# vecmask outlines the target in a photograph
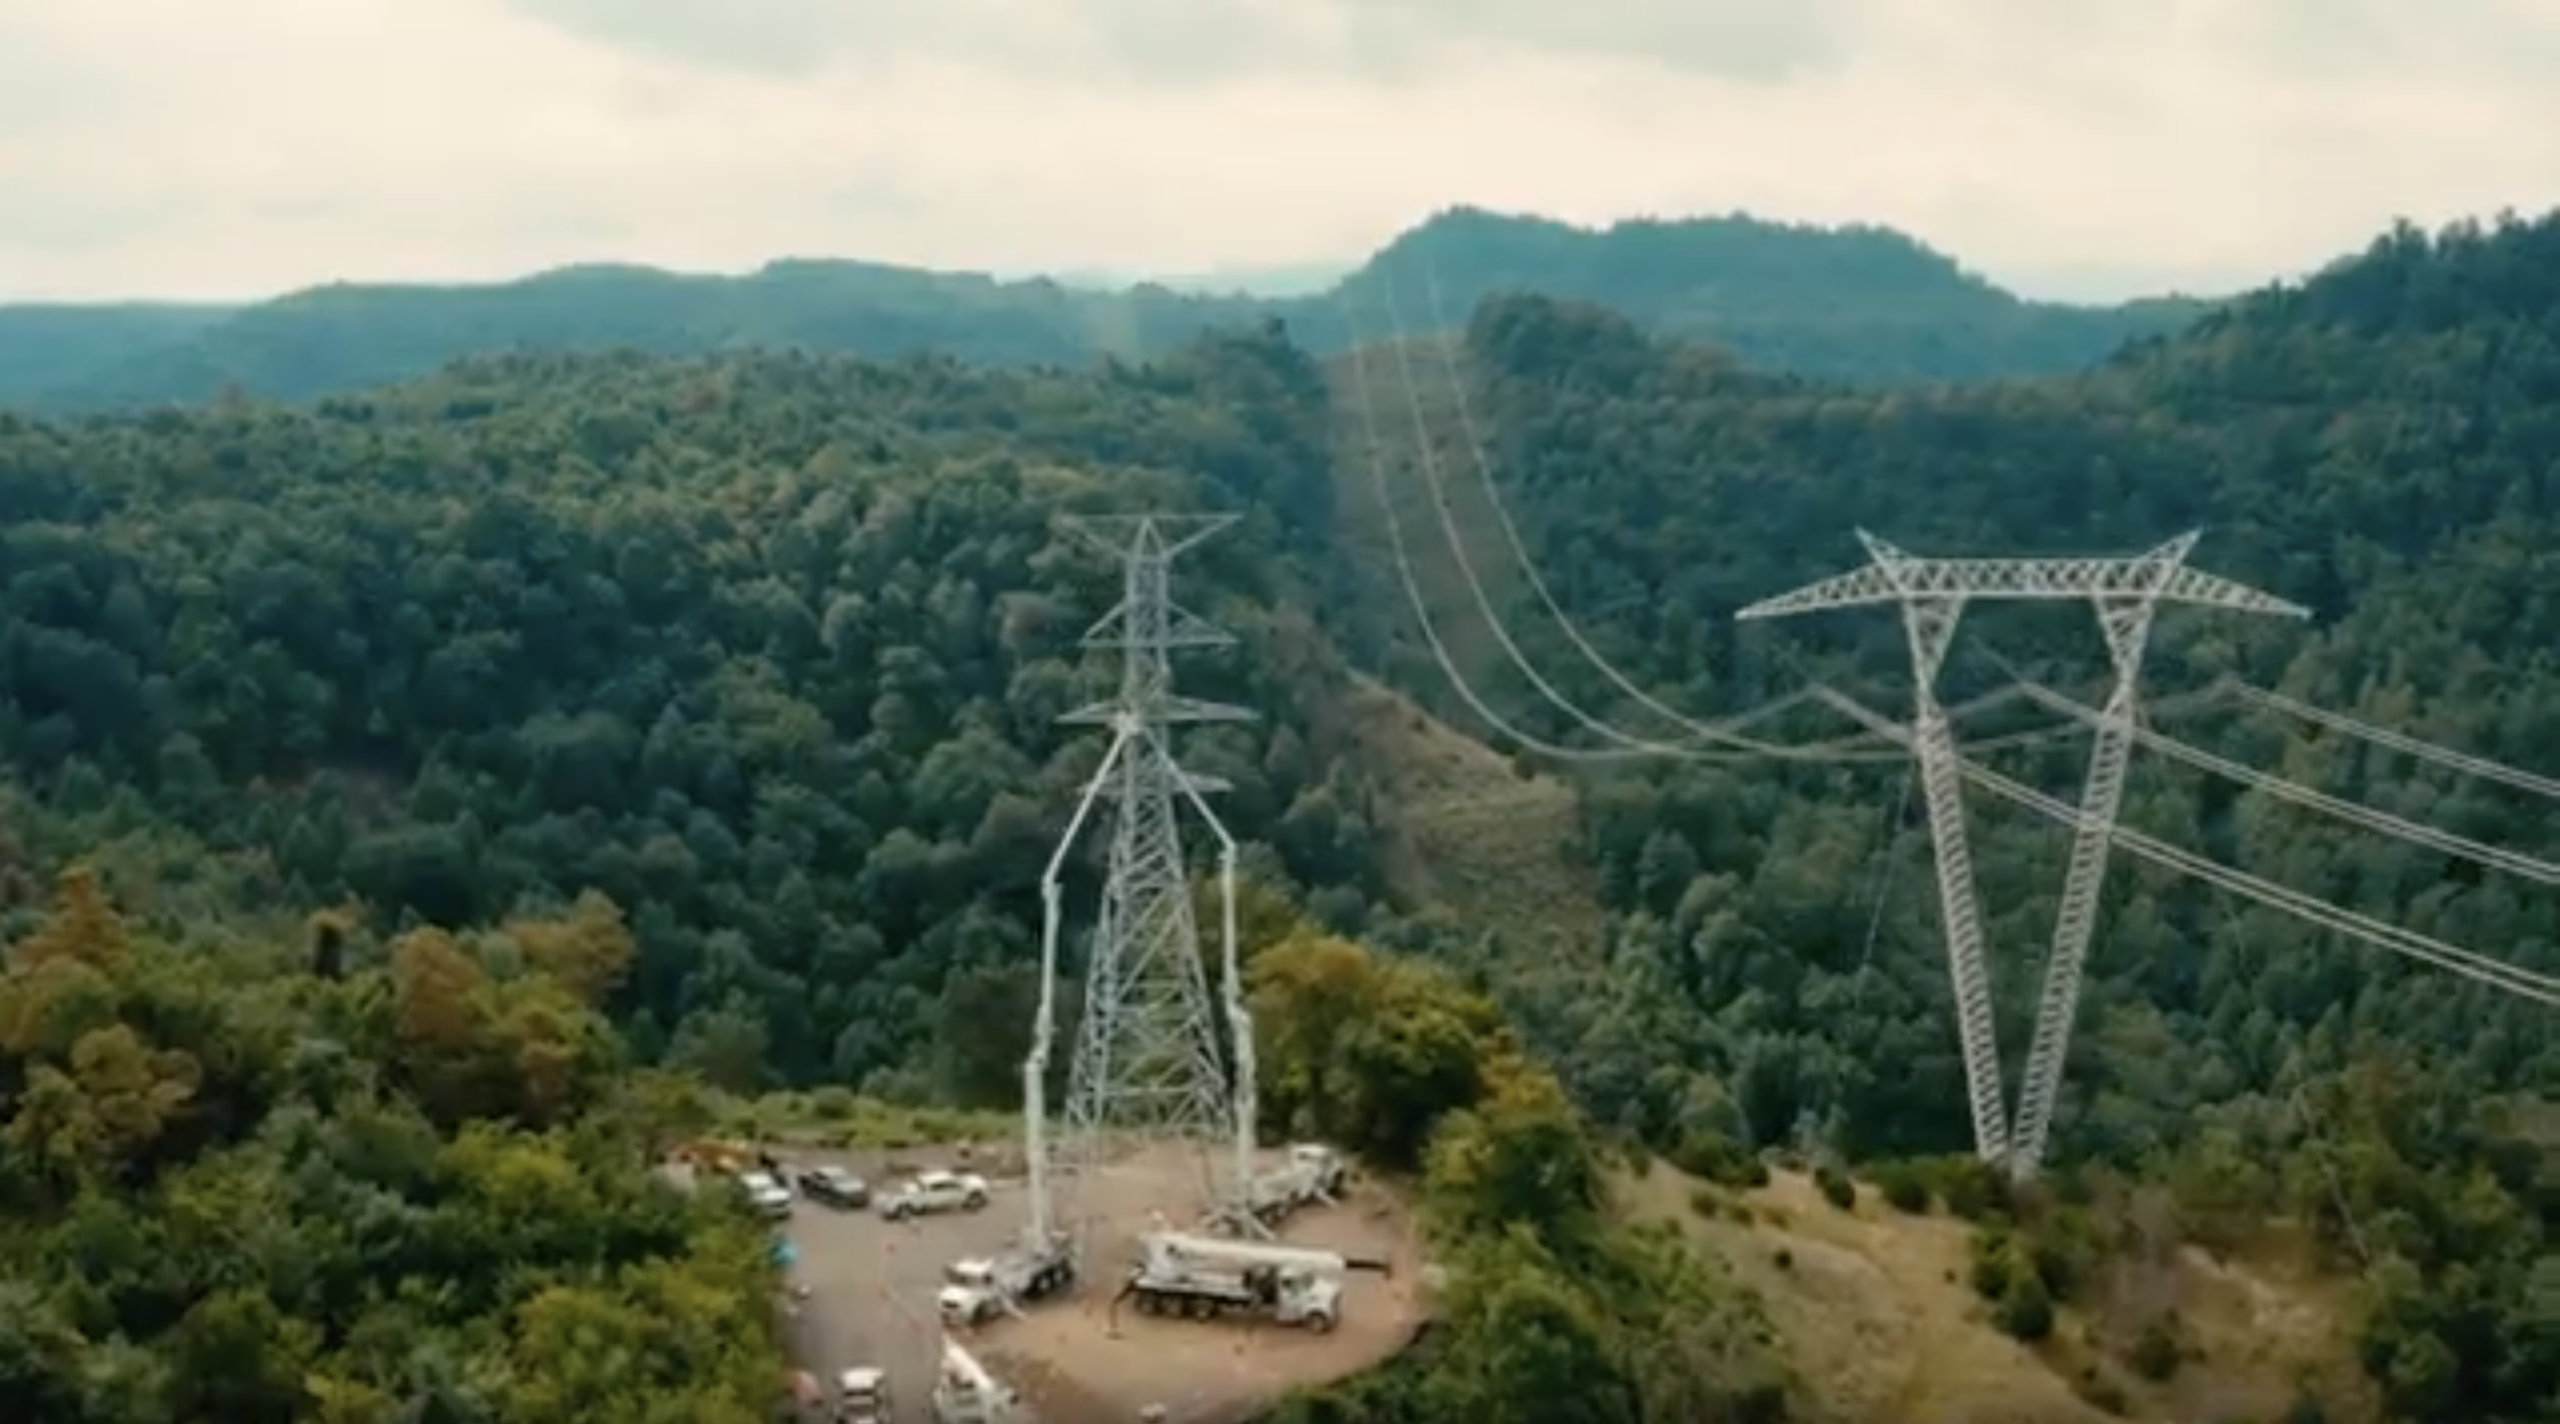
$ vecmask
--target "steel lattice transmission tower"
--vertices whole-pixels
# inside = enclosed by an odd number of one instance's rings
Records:
[[[1133,516],[1067,520],[1069,530],[1122,560],[1123,598],[1083,639],[1086,646],[1120,650],[1122,681],[1114,698],[1065,715],[1064,722],[1110,727],[1115,754],[1098,789],[1112,804],[1107,874],[1086,977],[1084,1010],[1071,1064],[1066,1128],[1075,1160],[1090,1164],[1097,1134],[1115,1130],[1204,1141],[1230,1141],[1240,1129],[1221,1055],[1176,809],[1223,784],[1185,771],[1174,760],[1168,729],[1181,724],[1252,719],[1244,709],[1183,698],[1173,693],[1169,657],[1174,650],[1230,646],[1234,639],[1172,602],[1168,568],[1174,557],[1234,522],[1231,517]]]
[[[1947,955],[1977,1152],[2023,1179],[2040,1168],[2055,1107],[2138,718],[2140,668],[2155,614],[2164,602],[2301,618],[2308,610],[2184,563],[2199,535],[2189,533],[2136,556],[2116,558],[1951,559],[1915,557],[1860,530],[1869,565],[1744,608],[1737,617],[1755,620],[1891,602],[1901,607],[1915,677],[1913,735],[1938,878]],[[1961,798],[1962,769],[1951,723],[1935,692],[1936,678],[1967,604],[1984,601],[2086,601],[2094,608],[2114,675],[2096,730],[2014,1124],[2009,1119],[1978,903]]]

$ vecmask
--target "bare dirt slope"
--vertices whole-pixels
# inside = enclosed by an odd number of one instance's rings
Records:
[[[2085,1307],[2066,1310],[2052,1339],[2030,1348],[1998,1332],[1969,1285],[1968,1225],[1948,1217],[1902,1215],[1865,1190],[1853,1212],[1832,1207],[1804,1174],[1779,1173],[1765,1189],[1705,1196],[1727,1206],[1711,1216],[1700,1211],[1698,1183],[1659,1164],[1624,1188],[1631,1210],[1673,1220],[1762,1296],[1824,1419],[1840,1424],[2096,1424],[2125,1419],[2171,1424],[2200,1420],[2281,1418],[2307,1385],[2336,1424],[2372,1418],[2369,1398],[2341,1344],[2336,1284],[2270,1268],[2216,1263],[2191,1248],[2179,1250],[2128,1295],[2129,1282],[2103,1283]],[[2143,1381],[2121,1361],[2134,1309],[2148,1318],[2172,1303],[2203,1348],[2165,1384]],[[2122,1392],[2119,1412],[2090,1401],[2110,1387]]]

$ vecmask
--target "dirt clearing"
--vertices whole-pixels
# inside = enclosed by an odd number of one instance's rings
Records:
[[[1377,1365],[1401,1348],[1421,1322],[1420,1257],[1408,1213],[1394,1197],[1364,1180],[1347,1188],[1340,1205],[1311,1207],[1286,1223],[1279,1234],[1288,1243],[1389,1260],[1393,1274],[1349,1276],[1342,1322],[1328,1335],[1269,1325],[1154,1318],[1111,1305],[1139,1233],[1154,1228],[1157,1216],[1186,1229],[1197,1216],[1202,1168],[1197,1151],[1157,1146],[1127,1152],[1078,1180],[1062,1195],[1086,1234],[1085,1281],[1074,1294],[954,1335],[1000,1380],[1021,1392],[1039,1424],[1124,1424],[1152,1404],[1164,1407],[1168,1424],[1225,1424],[1249,1416],[1289,1388],[1340,1378]],[[871,1210],[845,1211],[802,1200],[787,1231],[797,1249],[796,1281],[807,1289],[797,1324],[802,1364],[824,1383],[844,1368],[869,1365],[888,1370],[896,1424],[924,1424],[943,1332],[933,1305],[942,1270],[952,1259],[1001,1250],[1024,1228],[1027,1206],[1016,1162],[961,1161],[947,1151],[923,1148],[894,1153],[792,1151],[792,1165],[844,1164],[881,1187],[918,1167],[952,1166],[988,1175],[993,1197],[986,1210],[887,1223]]]

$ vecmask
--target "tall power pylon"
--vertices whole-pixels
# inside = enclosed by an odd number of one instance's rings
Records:
[[[1914,557],[1860,530],[1869,565],[1749,606],[1737,616],[1748,621],[1890,602],[1901,606],[1915,683],[1912,732],[1937,870],[1948,961],[1977,1152],[2022,1179],[2041,1167],[2058,1093],[2139,714],[2139,671],[2155,614],[2164,602],[2302,618],[2308,610],[2227,579],[2195,571],[2184,563],[2198,536],[2192,532],[2139,555],[2117,558],[1952,559]],[[1949,718],[1936,696],[1935,681],[1966,605],[1985,600],[2087,601],[2096,612],[2112,666],[2113,684],[2099,715],[2014,1125],[2009,1120],[1979,910],[1961,797],[1963,771]]]
[[[1174,759],[1168,729],[1179,724],[1251,720],[1245,709],[1180,697],[1171,690],[1170,655],[1174,650],[1228,646],[1234,639],[1172,602],[1168,569],[1173,558],[1233,522],[1231,517],[1134,516],[1070,520],[1067,528],[1123,561],[1123,599],[1083,638],[1086,646],[1119,649],[1122,659],[1120,688],[1112,699],[1065,715],[1064,722],[1110,727],[1114,750],[1095,789],[1112,802],[1107,871],[1085,985],[1085,1004],[1070,1070],[1067,1128],[1075,1160],[1090,1164],[1097,1135],[1114,1130],[1211,1142],[1246,1132],[1221,1065],[1218,1024],[1212,1009],[1176,809],[1222,784],[1184,771]],[[1230,864],[1234,848],[1211,819]]]

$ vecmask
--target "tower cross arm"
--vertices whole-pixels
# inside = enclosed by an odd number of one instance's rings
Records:
[[[1059,527],[1097,549],[1118,558],[1146,557],[1167,560],[1205,541],[1238,521],[1236,515],[1089,515],[1061,517]]]
[[[1872,567],[1889,592],[1852,600],[1833,594],[1823,606],[1920,598],[1955,598],[1990,601],[2089,598],[2145,599],[2306,618],[2309,610],[2230,579],[2146,557],[2129,558],[1911,559]],[[1827,585],[1818,584],[1781,599],[1819,593]]]
[[[1837,575],[1748,605],[1735,615],[1740,621],[1784,617],[1832,609],[1897,602],[1906,596],[1895,578],[1881,565],[1871,565]]]
[[[2155,595],[2162,601],[2307,620],[2312,614],[2306,607],[2261,591],[2231,579],[2180,566]]]
[[[1972,601],[2083,599],[2136,599],[2307,619],[2308,609],[2226,578],[2193,569],[2182,562],[2195,537],[2188,534],[2141,555],[2129,557],[1954,558],[1915,557],[1871,537],[1865,539],[1873,561],[1869,565],[1748,605],[1735,616],[1742,620],[1764,619],[1840,608],[1925,600]]]
[[[1165,693],[1135,707],[1120,699],[1081,706],[1058,717],[1059,722],[1073,725],[1116,726],[1125,720],[1140,724],[1178,724],[1220,722],[1240,723],[1258,720],[1258,714],[1246,708]]]

